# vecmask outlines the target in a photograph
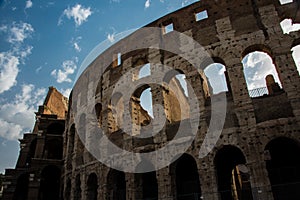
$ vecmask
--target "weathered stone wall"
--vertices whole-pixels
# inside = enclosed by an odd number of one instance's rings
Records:
[[[218,168],[217,163],[218,153],[230,146],[239,150],[244,156],[246,166],[249,170],[253,199],[273,199],[273,195],[266,164],[267,145],[276,138],[289,138],[300,143],[300,109],[299,94],[300,80],[291,53],[291,48],[296,44],[300,37],[299,32],[284,36],[279,23],[286,18],[291,18],[297,21],[297,1],[286,5],[280,5],[279,1],[269,0],[244,0],[222,1],[201,0],[201,1],[165,16],[151,23],[146,27],[162,27],[173,22],[174,29],[191,37],[204,47],[211,57],[225,65],[228,76],[228,85],[230,89],[227,93],[227,116],[222,134],[212,152],[203,158],[199,158],[199,151],[210,123],[210,99],[206,79],[202,70],[196,71],[192,69],[191,64],[177,55],[155,49],[143,49],[122,55],[122,62],[119,67],[111,65],[106,71],[99,71],[97,66],[113,62],[113,58],[105,56],[120,52],[126,52],[126,41],[151,41],[151,34],[141,38],[134,38],[134,34],[120,41],[97,58],[83,74],[79,79],[81,86],[89,89],[73,94],[76,98],[72,103],[76,106],[69,110],[70,116],[67,120],[65,159],[65,170],[63,175],[64,185],[63,193],[66,199],[74,199],[74,195],[81,194],[81,199],[87,199],[88,190],[87,183],[89,175],[93,173],[97,175],[98,193],[98,199],[110,199],[109,172],[112,170],[95,160],[80,143],[82,143],[74,130],[78,128],[74,120],[74,113],[84,106],[89,98],[95,98],[95,102],[101,103],[101,108],[99,112],[99,124],[105,132],[112,134],[111,139],[124,148],[129,147],[139,151],[154,150],[169,141],[176,130],[176,123],[178,123],[178,104],[172,95],[167,94],[168,87],[154,84],[147,86],[151,88],[153,102],[164,106],[168,122],[161,132],[146,142],[136,140],[123,134],[118,128],[111,112],[110,99],[113,90],[119,83],[121,76],[125,80],[136,80],[137,72],[127,73],[145,63],[158,63],[173,67],[186,75],[186,82],[190,83],[198,99],[201,117],[197,137],[186,153],[193,157],[197,166],[203,199],[222,199],[218,187]],[[262,51],[268,53],[272,59],[282,85],[283,94],[253,99],[249,96],[242,65],[242,58],[249,53],[255,51]],[[158,199],[177,199],[174,166],[170,166],[155,172],[158,187]],[[139,96],[137,95],[132,103],[124,102],[123,109],[132,108],[131,116],[123,116],[127,118],[131,117],[136,121],[124,125],[132,128],[134,134],[139,134],[140,129],[133,124],[144,123],[145,118],[142,117],[139,105]],[[140,187],[140,180],[133,174],[125,173],[126,193],[126,199],[131,200],[143,198]],[[175,40],[171,33],[160,36],[176,41],[181,48],[190,45],[185,41]],[[208,14],[208,18],[200,21],[195,21],[195,13],[205,10]],[[274,111],[269,113],[265,105],[280,105],[279,115],[273,115]],[[178,85],[173,84],[177,91],[183,91]],[[85,140],[89,138],[89,131],[87,127]],[[208,63],[202,62],[199,66],[206,67]],[[80,177],[80,186],[77,181],[76,177]],[[159,41],[153,41],[153,44],[159,45]],[[282,111],[286,107],[286,114]],[[100,82],[91,82],[96,79]],[[263,117],[258,116],[263,112]],[[78,158],[83,160],[78,163]],[[66,187],[70,181],[70,187]]]

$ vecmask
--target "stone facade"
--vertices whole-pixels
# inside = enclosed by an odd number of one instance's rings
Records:
[[[43,104],[36,113],[36,121],[32,133],[25,133],[22,139],[20,139],[20,152],[15,169],[6,169],[4,185],[3,200],[8,200],[12,199],[16,200],[27,199],[59,199],[60,195],[60,180],[63,163],[63,135],[65,124],[65,117],[67,110],[68,100],[54,88],[50,87],[46,98]]]
[[[77,83],[70,98],[68,114],[66,118],[63,147],[63,165],[61,173],[61,199],[89,199],[129,200],[152,199],[172,199],[183,200],[206,199],[210,200],[251,199],[299,199],[300,173],[300,123],[300,79],[290,49],[299,44],[300,38],[299,32],[284,35],[279,23],[284,19],[291,18],[295,22],[300,22],[299,13],[299,1],[283,5],[273,0],[243,0],[221,1],[202,0],[191,5],[169,14],[151,23],[145,27],[161,27],[163,31],[142,35],[139,30],[120,41],[96,58],[82,74]],[[97,118],[96,124],[103,129],[107,137],[119,147],[137,152],[149,152],[159,149],[171,141],[178,130],[179,125],[190,127],[195,121],[191,117],[195,109],[188,102],[180,83],[174,78],[176,74],[168,74],[165,85],[153,84],[143,85],[134,92],[127,103],[120,95],[113,96],[113,90],[123,81],[138,81],[140,68],[148,63],[162,64],[171,67],[179,73],[185,75],[185,81],[189,83],[198,101],[200,116],[196,137],[185,153],[177,160],[168,166],[153,172],[139,174],[121,172],[110,168],[96,160],[84,146],[83,141],[87,146],[93,136],[92,127],[79,127],[92,119],[84,115],[77,119],[79,123],[75,123],[77,113],[84,107],[92,108]],[[282,86],[280,89],[269,76],[267,85],[270,93],[260,97],[251,97],[247,88],[242,61],[245,56],[254,51],[266,52],[272,58]],[[141,139],[131,137],[120,129],[121,125],[131,130],[133,135],[138,135],[144,126],[151,124],[151,128],[155,131],[159,124],[151,123],[153,119],[140,105],[140,94],[149,87],[151,91],[153,105],[159,104],[163,107],[166,118],[165,126],[153,137]],[[209,130],[212,113],[212,100],[217,104],[222,95],[227,99],[226,117],[222,133],[213,149],[207,156],[199,158],[199,152]],[[220,63],[224,65],[228,91],[214,95],[203,71],[210,63]],[[169,44],[175,44],[181,50],[191,49],[196,54],[202,50],[188,41],[177,37],[173,32],[167,33],[166,26],[173,24],[174,30],[191,37],[201,45],[212,59],[208,61],[200,55],[188,61],[177,54],[163,50]],[[149,42],[156,48],[147,48],[131,51],[127,44],[134,41],[137,46]],[[196,20],[195,15],[206,11],[208,18]],[[105,63],[110,63],[106,70],[100,71]],[[84,137],[80,139],[76,132],[84,132]],[[115,118],[114,111],[121,113],[120,118]],[[158,38],[173,42],[161,43]],[[119,63],[114,55],[120,53]],[[154,109],[153,114],[155,119],[158,111]],[[178,108],[184,107],[183,112]],[[151,73],[155,69],[150,67]],[[130,109],[129,114],[124,111]],[[186,132],[191,130],[186,128]]]

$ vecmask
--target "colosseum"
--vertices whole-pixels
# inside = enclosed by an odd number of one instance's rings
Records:
[[[15,169],[7,169],[5,175],[3,200],[52,200],[56,199],[75,200],[157,200],[200,200],[300,200],[300,78],[290,49],[300,44],[300,32],[284,34],[279,23],[285,19],[292,19],[293,23],[300,22],[300,0],[295,0],[290,3],[282,4],[277,0],[239,0],[223,1],[201,0],[154,21],[117,42],[98,56],[82,73],[75,85],[69,99],[63,97],[55,88],[50,87],[45,101],[36,114],[36,124],[32,133],[26,133],[20,141],[20,155]],[[264,52],[271,58],[278,76],[278,82],[271,74],[265,77],[265,88],[250,90],[245,77],[245,70],[242,60],[252,52]],[[209,79],[205,73],[205,69],[217,63],[225,67],[223,78],[226,83],[224,89],[216,94]],[[142,95],[146,90],[150,93],[151,115],[142,105]],[[132,161],[118,149],[133,153]],[[166,148],[163,153],[149,154]],[[163,159],[171,157],[170,164]],[[146,137],[139,137],[146,133],[151,133]],[[142,72],[147,67],[148,73]]]

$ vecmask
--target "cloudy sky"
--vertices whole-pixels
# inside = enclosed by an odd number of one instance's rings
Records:
[[[34,113],[43,102],[49,86],[54,86],[64,94],[68,96],[82,62],[95,46],[105,40],[112,42],[118,33],[140,27],[166,14],[198,0],[84,0],[73,1],[45,0],[24,0],[20,1],[6,0],[0,0],[0,130],[0,173],[6,168],[14,168],[19,150],[18,139],[22,138],[22,133],[32,131],[34,120]],[[265,69],[260,62],[269,65],[264,56],[258,55],[248,56],[246,63],[253,69],[258,65],[260,70]],[[284,21],[287,33],[292,30],[290,21]],[[223,70],[218,67],[217,74]],[[252,79],[256,77],[254,72]]]

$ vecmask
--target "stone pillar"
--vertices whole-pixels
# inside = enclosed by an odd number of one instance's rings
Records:
[[[202,195],[203,199],[216,200],[218,200],[218,186],[215,168],[214,166],[213,159],[208,156],[198,161],[198,171],[201,188]]]
[[[245,128],[250,127],[252,128],[255,127],[256,122],[253,105],[252,106],[252,101],[249,95],[246,82],[244,75],[243,68],[243,66],[239,58],[237,58],[227,57],[225,61],[226,62],[228,66],[227,67],[228,74],[231,84],[232,90],[232,94],[235,107],[235,110],[239,123],[240,126]]]
[[[135,195],[136,191],[135,186],[135,174],[131,173],[125,173],[126,187],[126,200],[134,200],[136,199]]]
[[[289,100],[293,109],[294,116],[295,115],[298,119],[299,122],[300,118],[300,79],[294,60],[293,60],[291,52],[289,51],[290,52],[283,53],[279,55],[276,55],[275,60],[275,66],[276,64],[278,70],[278,74],[282,83],[283,88],[286,93]]]
[[[170,174],[170,168],[168,167],[166,167],[156,172],[158,188],[158,194],[159,200],[172,200],[176,198],[172,192],[172,174]]]

